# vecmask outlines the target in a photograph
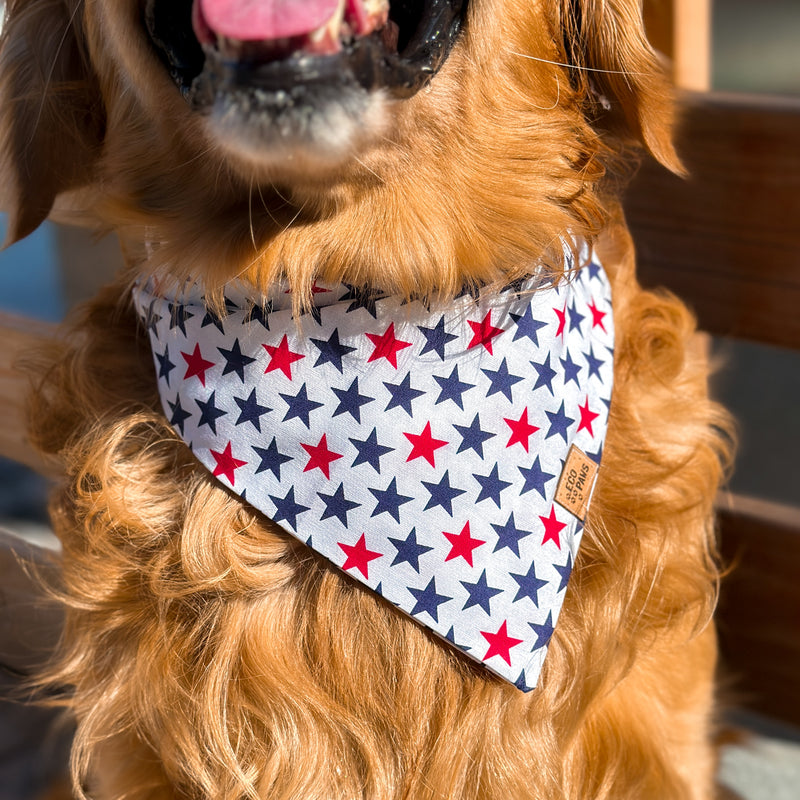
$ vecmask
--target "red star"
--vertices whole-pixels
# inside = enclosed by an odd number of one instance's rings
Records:
[[[205,372],[209,369],[214,366],[214,362],[208,361],[202,357],[198,342],[191,354],[180,352],[187,364],[187,369],[184,376],[184,380],[194,376],[198,377],[202,385],[205,386]]]
[[[544,525],[545,530],[544,537],[542,541],[542,546],[549,541],[553,541],[560,550],[560,532],[566,527],[566,523],[562,523],[557,519],[554,506],[552,506],[549,517],[538,516]]]
[[[309,460],[303,471],[306,472],[318,467],[323,473],[327,479],[330,479],[329,471],[331,462],[343,457],[342,454],[338,454],[330,450],[327,445],[326,434],[323,434],[318,444],[316,445],[301,443],[301,445],[309,455]]]
[[[383,334],[365,334],[373,344],[375,348],[368,360],[369,363],[383,357],[387,359],[396,370],[397,368],[397,353],[398,351],[411,346],[411,342],[402,341],[396,338],[394,331],[394,323],[391,324]]]
[[[340,542],[338,544],[341,549],[348,555],[342,567],[343,570],[353,569],[357,569],[361,572],[365,579],[369,580],[368,571],[369,562],[384,555],[378,552],[368,550],[365,541],[365,535],[363,532],[356,545],[350,545]]]
[[[449,443],[445,440],[440,440],[433,438],[431,431],[431,424],[429,421],[423,430],[421,434],[403,433],[412,444],[412,449],[407,459],[407,462],[420,457],[424,457],[431,466],[435,467],[435,451]]]
[[[492,349],[492,340],[497,336],[503,332],[503,329],[496,327],[491,324],[491,311],[489,311],[483,320],[478,322],[467,320],[473,331],[473,337],[467,348],[467,350],[482,344],[490,354],[493,354]]]
[[[514,443],[518,443],[522,444],[526,452],[528,452],[529,446],[529,437],[541,428],[529,424],[528,419],[528,409],[526,406],[519,420],[504,418],[504,420],[509,426],[512,432],[506,447],[511,447]]]
[[[567,307],[566,302],[562,311],[557,308],[553,309],[559,320],[558,328],[556,333],[556,337],[562,335],[564,331],[566,323],[566,313]]]
[[[314,280],[311,289],[313,295],[320,293],[327,293],[331,292],[331,290],[324,288],[318,286],[316,280]],[[293,289],[287,289],[284,293],[286,294],[293,293]]]
[[[489,644],[489,648],[483,659],[485,662],[491,657],[498,655],[510,666],[511,665],[510,652],[511,648],[520,644],[524,640],[510,637],[507,632],[507,622],[504,621],[497,632],[495,633],[481,631],[481,635],[486,639]]]
[[[446,562],[459,556],[463,557],[472,568],[473,564],[473,550],[485,543],[485,541],[473,539],[470,534],[470,524],[468,521],[462,530],[460,534],[454,534],[443,531],[443,535],[451,542],[452,548],[445,560]]]
[[[265,374],[279,369],[292,381],[291,364],[305,357],[304,355],[290,351],[288,346],[287,335],[285,334],[277,347],[264,344],[264,348],[268,351],[271,356],[270,364],[265,368]]]
[[[607,312],[601,311],[595,305],[593,300],[588,306],[592,314],[593,319],[592,324],[592,328],[599,326],[605,334],[606,331],[603,320]]]
[[[590,435],[594,437],[592,426],[593,421],[599,416],[599,413],[593,412],[589,409],[588,402],[588,395],[584,405],[579,407],[581,418],[577,431],[578,432],[584,429],[588,430]]]
[[[221,453],[211,450],[211,454],[217,462],[217,466],[213,469],[213,475],[217,476],[224,475],[233,487],[235,483],[234,471],[247,463],[247,461],[240,460],[233,457],[231,442],[229,442],[226,447]]]

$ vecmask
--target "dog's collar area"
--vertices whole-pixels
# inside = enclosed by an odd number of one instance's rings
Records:
[[[337,5],[337,16],[313,31],[264,39],[255,38],[237,39],[215,32],[208,21],[209,10],[229,9],[237,5],[231,0],[145,0],[144,25],[157,52],[185,97],[199,110],[210,106],[220,93],[246,92],[251,105],[263,94],[265,105],[275,104],[273,95],[301,87],[316,86],[358,88],[368,91],[382,89],[399,98],[412,96],[438,71],[446,59],[460,31],[469,0],[365,0],[351,0]],[[289,23],[263,23],[252,30],[280,34],[303,29]],[[244,37],[240,23],[228,29],[211,19],[221,29]],[[267,6],[280,5],[273,0],[264,0]],[[309,3],[309,9],[323,4]]]
[[[136,288],[133,300],[150,337],[163,412],[200,462],[224,485],[345,572],[471,657],[524,691],[535,687],[576,556],[606,429],[612,382],[613,326],[608,279],[597,262],[589,262],[569,280],[545,286],[534,278],[497,292],[469,293],[440,305],[369,295],[347,286],[314,285],[314,309],[297,321],[284,287],[252,302],[242,287],[226,291],[226,310],[216,314],[205,304],[198,286],[166,298],[153,284]]]

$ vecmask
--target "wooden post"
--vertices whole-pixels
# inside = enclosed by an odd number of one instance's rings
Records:
[[[712,17],[711,0],[674,0],[674,33],[675,37],[674,56],[674,77],[676,85],[680,88],[695,91],[709,91],[711,87],[711,63],[712,41],[711,29]]]
[[[645,22],[649,38],[653,45],[673,61],[674,80],[677,87],[694,91],[709,91],[711,86],[712,26],[712,0],[644,0],[643,10]]]

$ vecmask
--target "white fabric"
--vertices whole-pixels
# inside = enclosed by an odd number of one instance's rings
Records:
[[[556,286],[538,286],[535,279],[492,294],[465,294],[443,307],[361,295],[349,286],[315,286],[315,310],[295,321],[289,296],[281,286],[254,305],[241,285],[227,288],[228,312],[220,319],[207,309],[197,285],[170,299],[150,285],[134,289],[135,304],[150,335],[164,412],[197,457],[225,485],[347,573],[524,691],[535,687],[582,537],[582,521],[553,498],[571,445],[599,463],[611,396],[613,340],[610,287],[600,264],[587,258],[587,265]]]

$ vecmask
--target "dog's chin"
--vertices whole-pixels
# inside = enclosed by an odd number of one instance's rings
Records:
[[[244,93],[234,95],[220,94],[204,117],[204,127],[207,135],[232,168],[253,180],[288,184],[300,190],[305,186],[313,189],[337,177],[375,142],[386,135],[393,101],[383,92],[367,92],[356,87],[332,91],[323,86],[312,89],[300,86],[291,97],[290,92],[278,92],[267,98],[250,97]]]

